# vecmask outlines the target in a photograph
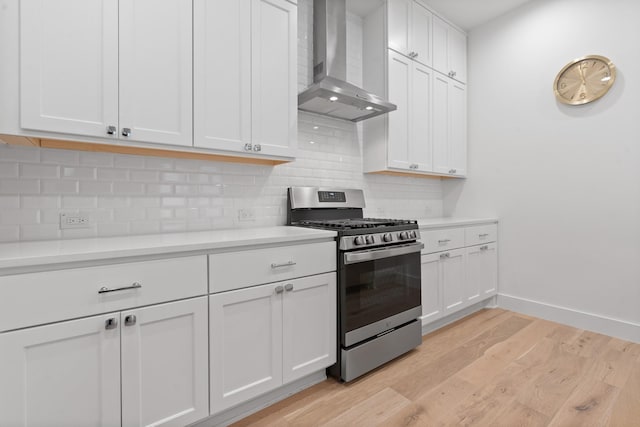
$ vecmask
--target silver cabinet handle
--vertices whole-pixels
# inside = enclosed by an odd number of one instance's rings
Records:
[[[447,243],[451,241],[451,239],[441,239],[443,240],[438,240],[438,243],[441,244]]]
[[[484,245],[479,248],[481,251],[488,250],[489,246],[488,248],[488,245]]]
[[[135,315],[129,315],[125,316],[125,325],[128,326],[132,326],[136,324],[137,318]]]
[[[413,58],[417,58],[419,55],[419,53],[418,52],[414,52],[414,54]]]
[[[98,291],[99,294],[115,292],[134,289],[141,288],[142,284],[138,282],[135,282],[131,284],[133,285],[118,288],[114,288],[112,289],[105,286],[101,287]]]
[[[252,151],[253,147],[254,146],[250,143],[246,143],[244,146],[244,150],[247,151]]]
[[[276,286],[275,291],[278,295],[279,294],[284,292],[284,287],[282,285],[277,285],[279,286]]]
[[[489,236],[489,234],[487,233],[482,233],[484,234],[479,234],[478,237],[481,238],[485,238]]]
[[[122,131],[122,136],[128,137],[131,136],[132,132],[130,128],[123,128]]]
[[[444,253],[440,254],[440,257],[441,259],[446,258],[450,258],[450,253],[446,252],[448,253]]]
[[[453,174],[457,172],[457,170],[455,169],[451,169],[450,168],[449,173]]]
[[[105,321],[105,329],[107,329],[108,330],[117,328],[118,322],[116,318],[110,318]]]
[[[260,144],[257,144],[253,145],[253,151],[258,152],[262,151],[261,150],[261,146]]]
[[[107,129],[107,134],[111,135],[115,135],[117,130],[116,126],[108,126]]]
[[[297,263],[293,261],[289,261],[285,263],[273,263],[271,264],[271,268],[274,269],[286,267],[295,266]]]
[[[292,283],[289,283],[285,285],[285,290],[288,291],[292,291],[294,287]]]
[[[420,252],[424,247],[424,243],[413,243],[411,244],[395,246],[389,248],[377,249],[353,252],[344,253],[344,264],[351,264],[370,261],[397,256]]]
[[[456,71],[452,71],[452,77],[455,77],[457,75]]]

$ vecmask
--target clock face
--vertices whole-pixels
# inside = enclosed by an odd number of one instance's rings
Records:
[[[554,91],[558,100],[563,103],[571,105],[582,105],[593,101],[603,96],[609,89],[615,80],[615,66],[610,60],[604,57],[595,55],[591,55],[573,61],[565,66],[558,74],[554,83]]]

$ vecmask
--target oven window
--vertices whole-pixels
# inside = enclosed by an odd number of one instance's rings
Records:
[[[410,254],[397,256],[343,266],[343,276],[341,282],[341,319],[343,326],[343,334],[421,305],[421,287],[420,254],[415,252]]]

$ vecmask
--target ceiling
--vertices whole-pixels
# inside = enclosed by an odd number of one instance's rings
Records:
[[[533,0],[421,0],[444,17],[464,30],[468,31],[475,27]],[[361,16],[364,16],[383,3],[382,0],[347,0],[347,9],[351,12]]]
[[[468,31],[475,27],[493,19],[532,0],[428,0],[422,0],[434,10],[464,30]]]

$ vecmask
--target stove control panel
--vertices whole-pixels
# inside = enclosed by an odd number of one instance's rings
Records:
[[[363,249],[373,247],[385,246],[396,243],[414,241],[420,238],[419,230],[407,230],[401,231],[365,234],[354,236],[344,236],[340,238],[340,250],[349,250],[359,248]]]

